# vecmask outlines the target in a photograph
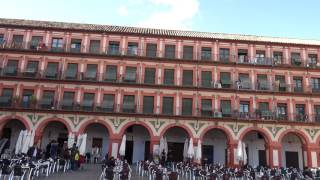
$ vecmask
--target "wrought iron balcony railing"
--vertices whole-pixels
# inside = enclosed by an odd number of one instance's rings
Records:
[[[146,58],[183,60],[212,61],[226,63],[239,64],[256,65],[271,66],[290,65],[294,67],[316,68],[320,68],[320,63],[318,63],[318,59],[313,59],[312,61],[308,59],[304,60],[300,58],[298,59],[286,59],[283,57],[251,57],[247,55],[231,55],[215,54],[209,51],[203,51],[196,54],[192,53],[185,53],[182,51],[175,51],[169,53],[165,51],[151,50],[142,49],[138,48],[120,48],[120,46],[111,46],[106,49],[102,49],[101,47],[85,47],[83,44],[79,47],[72,47],[63,43],[57,44],[46,44],[41,42],[37,43],[33,42],[10,42],[2,41],[0,44],[0,49],[10,49],[31,51],[46,52],[68,53],[77,54],[90,54],[94,55],[117,56],[140,57]]]

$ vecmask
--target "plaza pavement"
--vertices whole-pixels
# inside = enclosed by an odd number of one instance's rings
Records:
[[[35,180],[78,180],[99,180],[101,173],[101,164],[85,164],[83,169],[76,171],[69,171],[65,173],[58,173],[52,174],[48,177],[44,177],[36,178]],[[132,179],[133,180],[145,180],[148,178],[143,178],[135,175],[135,167],[133,167],[132,172],[133,170]]]

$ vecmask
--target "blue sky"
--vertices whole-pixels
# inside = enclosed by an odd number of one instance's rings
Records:
[[[197,31],[260,35],[271,36],[292,37],[306,39],[320,39],[320,0],[6,0],[1,9],[0,13],[0,17],[7,18],[15,18],[57,21],[88,23],[120,25],[159,28],[193,30]]]

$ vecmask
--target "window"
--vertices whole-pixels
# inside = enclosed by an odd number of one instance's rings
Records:
[[[62,109],[71,110],[73,109],[74,102],[74,98],[75,94],[74,92],[64,92],[61,106]]]
[[[51,49],[52,51],[59,52],[63,51],[63,39],[61,38],[53,38],[52,40]]]
[[[278,103],[277,106],[277,119],[282,120],[287,120],[287,104],[283,103]]]
[[[318,64],[317,59],[317,54],[309,54],[308,57],[308,62],[309,66],[313,67],[317,66],[317,62]]]
[[[146,114],[153,114],[154,110],[154,97],[152,96],[144,96],[143,99],[143,113]]]
[[[294,85],[294,92],[303,92],[302,77],[295,77],[297,76],[293,77]]]
[[[107,54],[112,55],[119,55],[120,53],[120,42],[118,41],[110,41],[109,43],[108,50]]]
[[[4,71],[5,73],[5,75],[12,76],[16,76],[18,73],[18,67],[19,61],[17,60],[8,60],[7,64]]]
[[[149,57],[156,57],[157,55],[157,44],[147,43],[146,48],[146,56]]]
[[[164,72],[164,85],[174,85],[174,69],[165,69]]]
[[[261,115],[259,116],[265,119],[271,119],[272,117],[272,115],[270,111],[269,110],[269,103],[267,102],[260,102],[259,105],[259,110],[258,115]]]
[[[82,105],[81,103],[82,110],[89,111],[93,109],[94,101],[94,95],[96,94],[92,93],[84,93],[83,98]]]
[[[168,115],[173,115],[173,104],[174,100],[173,102],[173,97],[163,97],[162,112],[163,114]]]
[[[281,75],[276,75],[275,78],[275,91],[282,91],[282,92],[286,91],[287,88],[285,87],[287,87],[285,79],[285,76]]]
[[[265,51],[261,51],[260,50],[256,51],[256,63],[259,64],[266,64],[265,59]]]
[[[116,82],[117,80],[117,66],[113,65],[108,65],[107,64],[106,69],[105,81],[112,82]]]
[[[39,61],[28,61],[27,64],[24,74],[25,76],[29,77],[33,77],[37,74]]]
[[[2,89],[2,95],[0,97],[0,107],[10,107],[12,102],[13,93],[13,89],[11,88],[6,88]]]
[[[70,51],[72,52],[76,52],[77,53],[81,52],[81,44],[82,40],[80,39],[71,39]]]
[[[45,76],[46,78],[50,78],[54,79],[57,78],[58,67],[58,63],[56,62],[48,62],[47,67],[45,72]]]
[[[134,83],[136,82],[136,67],[126,67],[126,71],[124,79],[125,82]]]
[[[221,110],[223,118],[224,117],[230,117],[231,115],[231,101],[229,100],[221,100],[220,105]]]
[[[31,42],[30,45],[30,49],[38,49],[38,48],[40,44],[41,42],[42,44],[43,38],[42,36],[32,36]]]
[[[314,108],[314,112],[315,116],[314,114],[315,118],[314,121],[316,122],[320,122],[320,105],[315,105]]]
[[[66,79],[77,79],[78,68],[78,64],[74,63],[68,63],[67,66],[67,68],[65,76]]]
[[[183,46],[183,59],[185,59],[189,60],[193,59],[193,46]]]
[[[257,89],[260,90],[269,90],[269,87],[267,75],[263,74],[258,74],[257,77],[257,87],[258,85]]]
[[[306,120],[305,111],[305,105],[303,104],[296,104],[296,118],[295,116],[296,121],[304,121]]]
[[[182,101],[182,110],[181,114],[184,115],[188,116],[192,115],[192,105],[193,101],[192,98],[183,98]]]
[[[0,34],[0,45],[3,45],[5,42],[4,35],[2,34]]]
[[[183,70],[183,80],[182,84],[185,86],[192,86],[193,84],[193,71],[191,70]]]
[[[249,63],[248,54],[248,50],[244,49],[239,49],[238,52],[238,63]]]
[[[211,60],[212,56],[212,51],[210,47],[202,47],[201,50],[201,60]]]
[[[130,56],[134,56],[138,55],[138,43],[133,42],[129,42],[128,44],[127,55]]]
[[[54,91],[44,91],[42,97],[42,99],[40,101],[40,107],[46,109],[52,109],[54,104]]]
[[[320,78],[311,78],[311,80],[312,92],[318,92],[316,93],[320,92]]]
[[[174,59],[175,57],[175,45],[165,45],[165,58]]]
[[[201,102],[201,115],[204,116],[211,116],[213,115],[212,110],[212,100],[210,99],[202,99]]]
[[[249,111],[249,102],[245,101],[241,101],[240,104],[240,113],[248,113]]]
[[[230,49],[226,48],[220,48],[219,51],[219,55],[220,61],[225,62],[229,62],[230,60]]]
[[[24,89],[26,90],[23,90],[22,100],[22,104],[23,108],[30,108],[31,106],[31,102],[34,100],[31,98],[35,97],[33,96],[34,94],[34,90]]]
[[[156,69],[154,68],[145,68],[144,81],[145,84],[155,84],[155,73]]]
[[[95,54],[99,54],[100,50],[100,40],[90,40],[89,52]]]
[[[244,73],[240,73],[239,76],[239,81],[237,82],[238,88],[239,89],[251,89],[251,83],[249,79],[249,74]]]
[[[113,94],[104,94],[103,99],[102,105],[101,106],[101,110],[104,112],[112,112],[114,111],[115,99],[115,95]]]
[[[283,54],[284,53],[275,51],[274,53],[273,51],[273,60],[275,65],[277,65],[282,64]]]
[[[267,102],[260,102],[259,105],[259,109],[261,112],[265,111],[269,111],[269,103]]]
[[[12,48],[16,48],[20,49],[23,48],[23,35],[13,35],[12,42]]]
[[[202,87],[211,87],[212,83],[212,72],[210,71],[202,71],[201,74],[201,83]]]
[[[123,112],[130,113],[134,113],[135,111],[135,96],[133,95],[124,95],[123,100]]]
[[[220,72],[220,76],[221,86],[223,88],[231,88],[231,74],[228,72]]]
[[[96,80],[97,76],[97,66],[98,68],[97,64],[87,64],[87,68],[85,74],[85,80]]]
[[[291,64],[295,66],[300,66],[302,64],[301,59],[300,53],[291,53]]]
[[[240,118],[249,118],[249,113],[250,105],[248,101],[241,101],[240,104]]]

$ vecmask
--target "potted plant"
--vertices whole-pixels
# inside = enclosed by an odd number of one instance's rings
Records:
[[[32,106],[35,106],[37,102],[37,97],[34,95],[33,94],[30,98],[30,102]]]
[[[14,96],[13,98],[13,102],[14,104],[18,104],[18,102],[20,98],[19,96]]]

